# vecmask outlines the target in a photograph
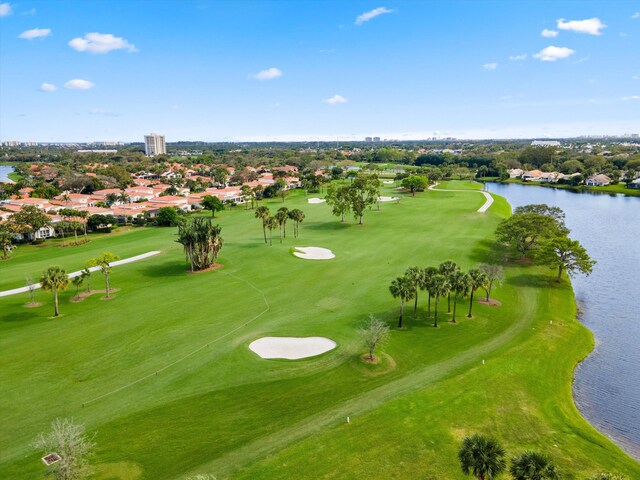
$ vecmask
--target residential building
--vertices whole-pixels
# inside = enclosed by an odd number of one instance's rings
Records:
[[[602,174],[596,174],[598,175],[593,175],[588,178],[585,183],[588,186],[605,186],[610,184],[611,183],[611,179],[606,175]]]
[[[154,133],[144,136],[145,148],[145,156],[152,157],[158,155],[162,155],[166,154],[165,136]]]

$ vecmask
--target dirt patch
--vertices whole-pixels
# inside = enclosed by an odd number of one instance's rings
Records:
[[[380,358],[374,354],[372,359],[371,359],[368,353],[361,355],[361,360],[369,364],[376,365],[380,362]]]
[[[491,298],[487,301],[486,298],[480,298],[482,299],[478,299],[478,303],[484,305],[495,307],[499,307],[503,304],[499,301]]]
[[[187,270],[188,275],[189,274],[194,274],[192,275],[213,271],[219,269],[223,267],[223,264],[214,263],[213,265],[205,269],[192,271],[191,270]]]
[[[82,301],[91,296],[92,295],[100,293],[105,294],[106,294],[106,290],[102,289],[103,290],[92,290],[81,292],[76,296],[74,296],[71,300],[71,302],[77,303]],[[110,288],[110,293],[114,293],[120,290],[121,289],[116,288],[112,288],[111,290]]]
[[[43,304],[39,302],[29,302],[24,305],[27,308],[36,308],[41,306]]]

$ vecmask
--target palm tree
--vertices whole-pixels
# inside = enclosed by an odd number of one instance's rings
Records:
[[[110,208],[112,206],[120,200],[120,198],[118,194],[112,193],[106,194],[105,201]]]
[[[89,292],[91,286],[90,282],[91,276],[91,271],[89,267],[89,266],[85,267],[81,272],[81,277],[83,278],[83,282],[86,278],[87,284],[87,292]]]
[[[266,226],[269,230],[269,245],[272,246],[272,233],[273,229],[277,227],[279,224],[278,219],[275,217],[269,216],[266,220]]]
[[[433,293],[435,297],[434,322],[434,327],[437,328],[438,326],[438,307],[439,299],[444,296],[449,294],[450,290],[450,285],[447,277],[441,274],[437,274],[432,277],[432,283]]]
[[[422,278],[424,274],[423,269],[416,267],[411,267],[406,270],[405,275],[407,277],[410,279],[414,288],[414,319],[418,318],[417,317],[418,291],[420,287]]]
[[[77,234],[78,230],[82,230],[83,227],[81,223],[75,220],[70,222],[69,221],[69,226],[72,231],[73,231],[75,240],[75,245],[78,245],[78,239]]]
[[[300,223],[302,223],[305,218],[305,215],[303,211],[299,209],[294,209],[288,212],[288,217],[294,221],[294,237],[297,238],[299,234],[299,227]]]
[[[76,288],[76,292],[75,297],[78,297],[79,293],[79,289],[82,284],[84,280],[84,276],[82,274],[77,276],[72,279],[72,283]]]
[[[213,265],[223,244],[223,240],[220,235],[221,231],[221,226],[213,224],[210,218],[197,217],[188,222],[181,222],[178,226],[178,238],[176,242],[180,243],[183,247],[185,255],[190,264],[191,271],[207,269]]]
[[[280,207],[275,215],[278,222],[280,229],[280,243],[282,243],[282,239],[283,235],[282,234],[284,228],[284,238],[286,238],[286,223],[288,219],[288,211],[289,211],[287,207]]]
[[[255,218],[259,218],[262,219],[263,232],[265,244],[267,243],[266,231],[267,221],[267,220],[270,216],[270,211],[268,207],[264,206],[260,206],[255,210],[254,214]]]
[[[462,472],[467,475],[472,475],[479,480],[489,480],[496,477],[506,469],[505,451],[495,439],[479,434],[475,434],[464,438],[458,454],[461,466]]]
[[[448,260],[439,265],[438,269],[439,273],[443,275],[450,280],[453,273],[460,270],[460,268],[454,261]],[[451,312],[450,292],[447,297],[448,314]]]
[[[89,261],[89,266],[99,266],[105,278],[105,292],[106,290],[105,298],[110,298],[110,286],[109,279],[111,267],[111,263],[119,258],[119,257],[110,252],[105,252],[100,256],[95,258]]]
[[[456,324],[456,315],[457,299],[459,295],[463,298],[468,295],[471,287],[471,279],[469,275],[460,271],[457,271],[452,274],[450,281],[451,283],[451,289],[454,293],[453,313],[452,318],[452,322]]]
[[[7,231],[1,230],[0,233],[0,248],[3,252],[3,258],[8,258],[12,247],[13,241],[13,235]]]
[[[413,283],[406,275],[393,280],[389,288],[390,292],[394,298],[400,298],[400,311],[398,328],[402,328],[403,314],[403,310],[405,301],[413,299],[415,292]]]
[[[525,451],[518,456],[512,458],[511,463],[510,472],[514,480],[556,480],[560,478],[559,472],[556,467],[546,455],[533,451]]]
[[[58,292],[66,289],[69,283],[69,278],[65,270],[58,266],[51,266],[41,275],[40,283],[42,288],[47,291],[52,291],[54,298],[54,317],[59,316],[58,299]]]
[[[485,272],[479,269],[471,269],[468,273],[471,279],[470,298],[469,311],[467,317],[470,318],[472,317],[472,310],[474,293],[477,289],[486,287],[488,283],[488,278]]]
[[[423,269],[423,274],[421,280],[420,289],[427,291],[428,295],[428,302],[427,317],[431,316],[431,308],[432,286],[432,282],[431,280],[434,275],[437,274],[437,269],[433,267],[427,267]]]

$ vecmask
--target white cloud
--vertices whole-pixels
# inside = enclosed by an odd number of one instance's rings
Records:
[[[569,48],[565,47],[548,46],[540,51],[539,53],[533,55],[533,57],[538,59],[542,61],[555,61],[559,59],[567,58],[575,53],[575,51]]]
[[[486,63],[488,64],[484,64],[483,67],[486,70],[491,71],[496,69],[498,65],[497,63]]]
[[[394,10],[383,7],[379,7],[364,13],[358,16],[355,21],[355,25],[361,25],[366,22],[369,21],[378,16],[384,14],[394,13]]]
[[[635,75],[631,78],[635,80],[640,80],[640,75]]]
[[[51,29],[43,29],[36,28],[28,30],[21,33],[18,38],[30,40],[36,38],[46,37],[51,35]]]
[[[622,97],[623,102],[624,101],[640,101],[640,95],[632,95],[634,96]]]
[[[112,34],[105,34],[94,32],[88,33],[83,37],[77,37],[68,42],[68,45],[75,50],[81,52],[87,52],[95,54],[104,54],[114,50],[118,50],[122,49],[126,50],[130,53],[138,51],[134,45],[129,43],[128,41],[121,37],[116,37]]]
[[[9,15],[12,13],[12,9],[10,4],[8,3],[0,3],[0,17],[4,17]]]
[[[26,16],[32,16],[36,14],[36,10],[35,8],[31,8],[30,10],[25,11],[21,13],[21,15]]]
[[[264,80],[270,80],[281,77],[283,73],[279,68],[272,67],[261,71],[256,74],[251,75],[248,77],[263,81]]]
[[[595,17],[590,19],[566,21],[563,19],[557,19],[557,29],[564,30],[573,31],[577,33],[584,33],[592,35],[601,35],[601,30],[606,27],[599,18]]]
[[[324,103],[331,105],[334,105],[346,103],[348,100],[344,97],[338,94],[335,94],[335,95],[329,98],[323,100],[323,104]]]
[[[44,82],[46,83],[42,83],[40,87],[40,90],[46,92],[53,92],[57,90],[57,88],[55,85],[48,83]]]
[[[640,11],[636,12],[630,17],[633,19],[639,19],[640,17]]]
[[[541,33],[541,36],[549,38],[555,38],[559,33],[558,31],[546,29],[543,29]]]
[[[65,88],[75,90],[87,90],[92,88],[96,85],[94,83],[87,80],[81,79],[73,79],[65,83]]]
[[[509,60],[514,61],[522,61],[526,59],[527,58],[527,54],[521,54],[519,55],[515,55],[509,56]]]

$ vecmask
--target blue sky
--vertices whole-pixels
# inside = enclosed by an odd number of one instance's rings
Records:
[[[0,139],[28,141],[140,141],[146,132],[164,133],[169,141],[361,139],[365,136],[402,139],[450,136],[461,138],[543,137],[640,132],[640,1],[318,1],[94,0],[0,1]]]

